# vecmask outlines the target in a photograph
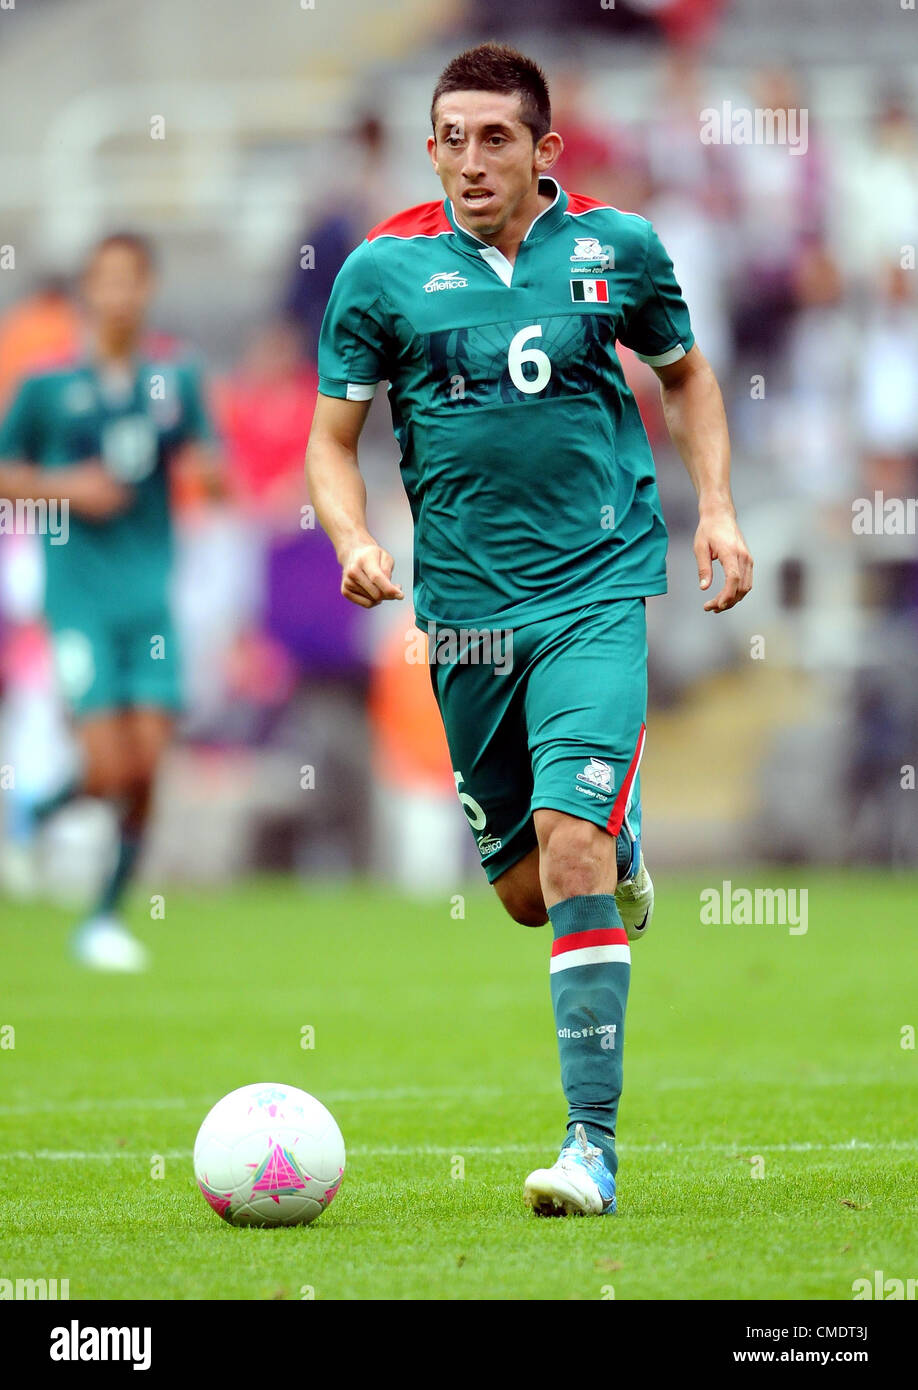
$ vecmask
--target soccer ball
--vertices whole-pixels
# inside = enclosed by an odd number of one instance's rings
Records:
[[[206,1201],[223,1219],[233,1225],[268,1227],[310,1224],[333,1199],[341,1183],[345,1164],[345,1146],[339,1127],[328,1109],[306,1091],[283,1085],[256,1082],[229,1093],[213,1107],[202,1122],[194,1147],[194,1172]]]

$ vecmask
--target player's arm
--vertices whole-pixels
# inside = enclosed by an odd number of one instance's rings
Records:
[[[693,541],[701,588],[706,591],[712,584],[714,559],[721,563],[725,580],[719,593],[704,604],[705,611],[723,612],[737,604],[752,588],[753,561],[739,528],[730,489],[730,450],[727,423],[722,397],[714,371],[696,344],[683,357],[672,363],[654,368],[661,382],[662,406],[669,433],[681,456],[695,488],[699,505],[699,523]]]
[[[0,425],[0,497],[12,500],[39,500],[65,502],[76,512],[88,519],[102,521],[125,509],[131,500],[131,491],[112,476],[98,459],[92,459],[64,468],[45,470],[32,461],[39,411],[33,384],[25,380]]]
[[[318,347],[319,392],[308,444],[305,469],[311,500],[321,524],[334,545],[342,571],[341,594],[356,605],[370,609],[382,601],[404,598],[401,588],[392,582],[393,558],[372,536],[366,520],[366,489],[358,466],[357,445],[377,383],[390,377],[391,325],[381,278],[369,242],[364,242],[349,256],[337,275],[323,320]]]
[[[124,510],[130,503],[131,491],[113,477],[98,460],[91,460],[65,468],[46,470],[31,464],[13,460],[0,462],[0,496],[10,500],[41,500],[65,502],[77,513],[91,520],[105,520]]]
[[[721,561],[725,581],[719,593],[704,604],[705,611],[722,612],[732,607],[749,592],[752,581],[752,560],[738,527],[729,484],[730,460],[728,431],[721,393],[714,372],[694,342],[689,313],[670,258],[651,224],[634,222],[629,230],[643,226],[642,239],[633,249],[640,268],[628,292],[619,338],[655,370],[661,382],[664,414],[671,438],[679,451],[698,494],[700,517],[694,543],[701,589],[708,590],[713,582],[713,560]]]
[[[306,475],[310,498],[320,523],[331,540],[342,568],[342,595],[361,607],[370,608],[385,600],[404,598],[402,589],[391,581],[394,558],[379,545],[368,529],[366,514],[366,488],[358,466],[357,445],[370,405],[370,400],[347,400],[318,393],[306,456]]]
[[[195,360],[182,363],[180,378],[180,388],[182,404],[182,437],[181,442],[170,459],[170,468],[196,481],[209,499],[220,500],[226,495],[225,470],[208,404],[203,371]]]

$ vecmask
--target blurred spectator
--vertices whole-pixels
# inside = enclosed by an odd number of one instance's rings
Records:
[[[772,394],[770,440],[785,492],[829,501],[850,497],[856,480],[857,454],[851,415],[851,403],[862,353],[838,263],[825,242],[815,240],[803,248],[792,273],[793,312],[788,329],[787,347]]]
[[[72,352],[78,340],[78,321],[77,312],[65,281],[58,277],[48,277],[32,295],[16,304],[0,318],[0,412],[4,409],[14,386],[20,377]]]
[[[825,156],[809,110],[802,103],[794,80],[789,71],[779,69],[760,72],[754,84],[751,104],[755,110],[774,112],[776,125],[783,115],[788,131],[802,132],[802,121],[806,120],[806,153],[792,153],[789,144],[777,142],[740,145],[733,150],[739,198],[738,216],[734,234],[739,254],[734,286],[734,329],[739,353],[749,355],[759,372],[769,369],[780,351],[794,303],[794,268],[802,246],[810,239],[825,237],[828,203]]]
[[[248,344],[239,367],[216,388],[216,413],[226,450],[229,491],[244,513],[270,521],[274,527],[287,530],[300,526],[300,509],[306,499],[303,471],[304,449],[312,419],[318,382],[312,366],[301,357],[299,333],[290,322],[276,321],[258,328]]]
[[[918,484],[918,311],[914,284],[916,272],[895,266],[885,266],[879,279],[878,294],[871,302],[862,338],[860,385],[858,396],[860,437],[868,456],[865,462],[865,485],[868,490],[879,489],[896,496],[914,495]]]
[[[585,90],[581,71],[568,70],[552,83],[552,126],[563,136],[564,150],[554,172],[564,189],[600,199],[624,210],[641,210],[647,192],[646,168],[639,142],[621,120],[621,113],[615,112],[612,118],[597,119],[597,108]]]
[[[882,92],[877,99],[877,114],[842,165],[838,182],[835,214],[836,234],[848,262],[859,276],[866,279],[874,266],[899,257],[903,246],[915,247],[918,236],[918,126],[904,96]]]
[[[479,31],[486,36],[504,35],[534,26],[559,30],[567,34],[575,27],[602,28],[616,37],[649,38],[664,36],[673,43],[701,41],[709,36],[727,0],[607,0],[606,5],[597,0],[537,0],[503,0],[498,8],[487,0],[476,0],[474,11]]]
[[[342,145],[326,187],[321,190],[321,214],[318,221],[309,223],[300,237],[294,262],[296,268],[287,284],[283,305],[283,312],[303,329],[307,354],[314,362],[324,310],[335,278],[347,256],[374,225],[399,207],[398,193],[392,184],[386,161],[387,146],[385,129],[379,115],[367,114],[360,119]],[[308,256],[312,264],[303,265],[303,257]]]

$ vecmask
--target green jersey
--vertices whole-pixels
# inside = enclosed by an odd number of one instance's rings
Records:
[[[460,227],[449,199],[409,209],[375,227],[342,266],[328,304],[319,344],[319,390],[328,397],[368,400],[380,380],[386,380],[403,476],[415,524],[414,600],[418,619],[445,624],[520,625],[604,599],[641,597],[666,590],[666,536],[649,443],[615,349],[618,340],[656,367],[678,360],[694,345],[689,316],[666,252],[648,220],[564,191],[551,179],[539,184],[554,200],[533,222],[511,266],[501,252]]]
[[[15,459],[53,470],[97,458],[132,491],[127,510],[105,521],[87,520],[70,511],[65,544],[46,536],[46,610],[52,625],[68,624],[82,611],[115,618],[146,614],[165,603],[172,549],[167,470],[169,456],[186,441],[211,437],[198,372],[188,361],[150,356],[136,362],[133,372],[122,377],[109,375],[89,360],[25,378],[0,428],[0,459]]]

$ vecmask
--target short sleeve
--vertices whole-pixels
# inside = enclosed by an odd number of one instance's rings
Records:
[[[323,320],[318,349],[319,390],[322,394],[348,400],[360,401],[372,399],[378,381],[388,378],[389,336],[383,289],[369,242],[364,241],[347,259],[336,277]]]
[[[648,223],[648,241],[644,267],[630,294],[625,321],[619,335],[620,341],[653,367],[666,366],[688,353],[694,343],[689,314],[669,256],[652,226]]]
[[[37,430],[38,416],[35,407],[36,386],[33,381],[26,379],[21,384],[0,424],[0,459],[38,462],[38,449]]]

